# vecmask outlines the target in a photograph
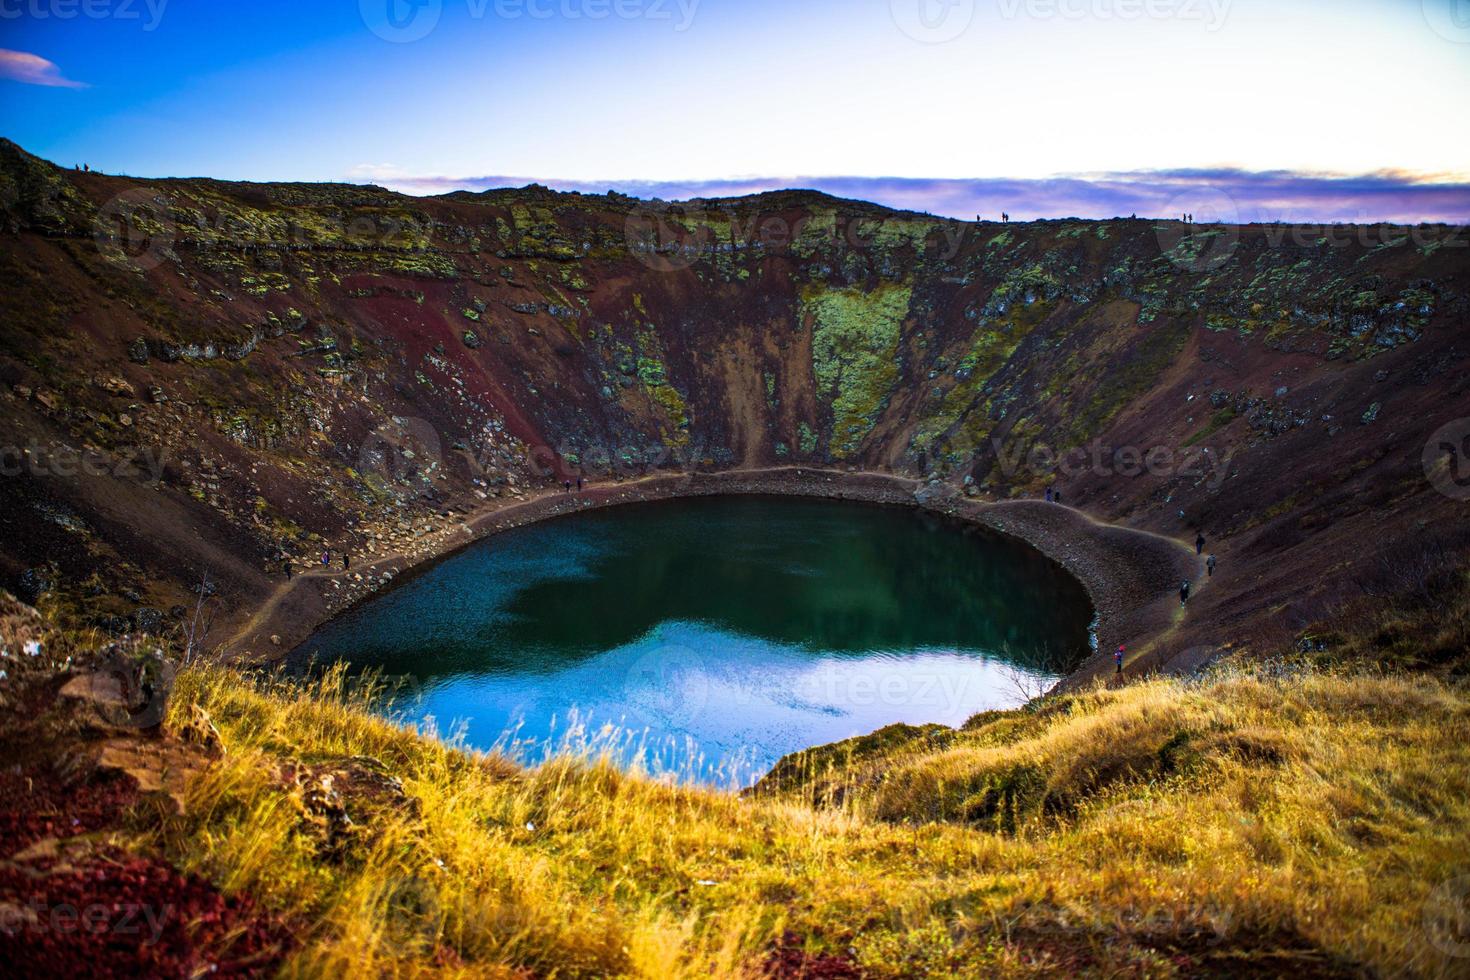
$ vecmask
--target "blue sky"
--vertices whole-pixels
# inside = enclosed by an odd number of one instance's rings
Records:
[[[1015,217],[1187,210],[1191,195],[1224,194],[1245,217],[1434,219],[1470,220],[1470,128],[1463,123],[1470,86],[1470,0],[425,0],[330,0],[225,4],[203,0],[0,0],[0,133],[48,159],[140,175],[204,175],[235,179],[370,180],[417,194],[537,180],[559,186],[684,196],[713,188],[748,189],[796,184],[959,216],[1008,208]]]

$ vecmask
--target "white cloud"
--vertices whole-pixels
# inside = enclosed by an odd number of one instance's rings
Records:
[[[32,53],[0,48],[0,78],[12,80],[21,83],[48,87],[85,88],[87,84],[66,78],[55,63]]]

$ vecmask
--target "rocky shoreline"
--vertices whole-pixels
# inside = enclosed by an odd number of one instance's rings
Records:
[[[536,496],[487,509],[428,539],[421,554],[388,556],[347,573],[339,570],[305,572],[279,588],[224,648],[229,659],[249,663],[278,661],[325,622],[480,540],[511,529],[581,511],[641,502],[712,495],[791,495],[921,508],[1022,540],[1078,580],[1089,595],[1096,620],[1096,650],[1063,681],[1064,687],[1084,683],[1111,670],[1112,652],[1120,642],[1129,645],[1129,673],[1181,666],[1154,651],[1154,640],[1177,628],[1175,592],[1181,578],[1198,579],[1200,564],[1185,543],[1146,532],[1097,522],[1073,508],[1032,500],[990,501],[962,496],[949,487],[885,474],[790,467],[661,475],[631,481],[590,485],[581,492],[546,490]]]

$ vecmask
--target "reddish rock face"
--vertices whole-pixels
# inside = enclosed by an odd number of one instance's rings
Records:
[[[936,477],[975,498],[1039,497],[1047,485],[1094,516],[1189,541],[1202,528],[1221,557],[1218,574],[1190,602],[1192,648],[1293,627],[1373,563],[1382,546],[1453,517],[1463,496],[1432,436],[1470,413],[1463,338],[1470,253],[1463,229],[1224,227],[1146,220],[962,224],[799,191],[656,208],[628,198],[558,194],[539,188],[416,199],[365,186],[135,180],[60,170],[5,142],[0,148],[0,259],[6,279],[0,346],[0,407],[9,434],[0,485],[0,584],[24,591],[43,582],[73,617],[126,632],[143,605],[188,621],[204,592],[226,626],[247,620],[281,582],[286,557],[301,571],[326,547],[362,558],[402,550],[479,509],[582,476],[595,485],[662,472],[794,465]],[[305,616],[338,600],[299,594]]]

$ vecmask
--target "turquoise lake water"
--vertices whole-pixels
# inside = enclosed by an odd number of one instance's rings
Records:
[[[297,663],[347,661],[355,670],[373,668],[402,681],[393,713],[479,748],[500,747],[533,761],[554,746],[595,744],[625,764],[705,782],[745,786],[790,751],[869,732],[893,722],[959,724],[978,711],[1017,704],[1087,655],[1090,608],[1080,585],[1030,549],[976,528],[909,509],[779,497],[715,497],[630,505],[560,518],[488,538],[326,625],[292,656]]]

